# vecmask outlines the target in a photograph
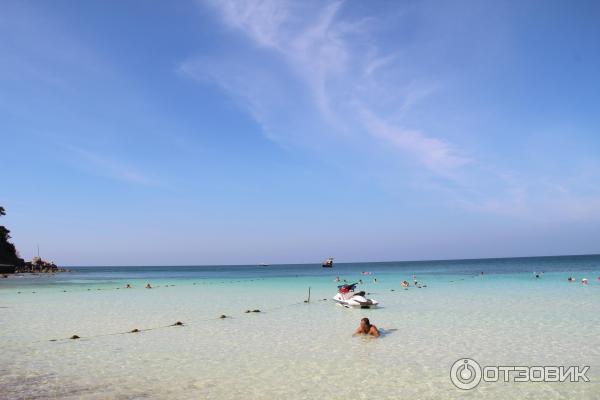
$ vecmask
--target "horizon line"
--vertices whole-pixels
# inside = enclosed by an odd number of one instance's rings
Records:
[[[396,263],[415,263],[438,262],[448,262],[486,260],[518,259],[537,258],[581,257],[592,256],[600,256],[600,253],[587,253],[585,254],[569,254],[547,255],[519,256],[492,257],[470,258],[431,259],[409,260],[366,261],[337,262],[336,264],[354,264],[369,263],[373,264]],[[73,268],[86,268],[109,267],[224,267],[247,266],[259,266],[262,264],[256,263],[249,264],[181,264],[167,265],[163,264],[141,265],[136,265],[132,264],[126,265],[61,265],[62,267]],[[307,263],[266,263],[266,266],[308,265],[317,264],[321,262],[311,262]]]

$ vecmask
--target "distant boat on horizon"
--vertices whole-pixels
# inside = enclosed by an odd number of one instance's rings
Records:
[[[260,263],[259,266],[263,267],[270,266],[270,264],[264,263]]]
[[[333,266],[333,257],[329,257],[322,263],[322,267],[325,268],[332,268]]]

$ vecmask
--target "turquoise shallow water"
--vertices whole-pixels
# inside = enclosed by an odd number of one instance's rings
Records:
[[[313,265],[206,267],[74,267],[74,272],[48,276],[11,277],[0,281],[0,335],[3,345],[0,362],[0,398],[265,398],[455,398],[600,398],[600,280],[600,256],[560,257],[393,263],[337,264],[332,271]],[[590,365],[590,383],[484,383],[470,392],[459,391],[449,381],[450,364],[462,357],[472,357],[484,365]],[[354,282],[363,279],[362,288],[382,303],[381,310],[347,310],[334,305],[330,300],[336,289],[335,276]],[[389,333],[379,340],[352,337],[353,329],[364,315]],[[413,273],[424,287],[402,290],[398,282],[412,279]],[[67,340],[73,333],[82,336],[80,340]],[[183,327],[167,327],[177,321],[183,321]],[[311,287],[311,303],[303,303]],[[248,309],[261,309],[262,313],[244,313]],[[584,277],[590,280],[586,287],[579,282]],[[578,280],[573,284],[566,281],[570,275]],[[223,313],[231,317],[224,320],[216,318]],[[142,333],[125,333],[137,327]],[[544,272],[536,279],[533,271]],[[143,289],[150,282],[155,289]],[[134,289],[123,289],[128,282]]]

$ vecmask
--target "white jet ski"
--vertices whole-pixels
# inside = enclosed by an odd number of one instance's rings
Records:
[[[341,306],[348,308],[355,308],[366,309],[377,308],[379,303],[375,300],[366,298],[364,291],[356,292],[354,290],[357,284],[356,283],[352,284],[347,284],[338,286],[338,292],[333,298],[334,301]]]

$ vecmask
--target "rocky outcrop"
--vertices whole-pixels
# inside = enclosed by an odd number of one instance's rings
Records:
[[[19,255],[13,243],[8,240],[11,238],[10,231],[5,227],[0,225],[0,274],[15,273],[51,273],[65,271],[52,262],[45,261],[38,257],[34,257],[31,262],[25,262]],[[4,207],[0,206],[0,216],[5,216],[5,211]]]
[[[20,273],[46,273],[65,272],[66,269],[61,268],[52,262],[42,260],[40,257],[34,257],[31,262],[26,262],[22,265],[16,268],[15,272]]]
[[[0,225],[0,273],[14,273],[16,268],[24,265],[24,260],[20,258],[14,244],[9,241],[10,237],[10,231],[5,227]],[[5,209],[0,205],[0,216],[5,215]]]

